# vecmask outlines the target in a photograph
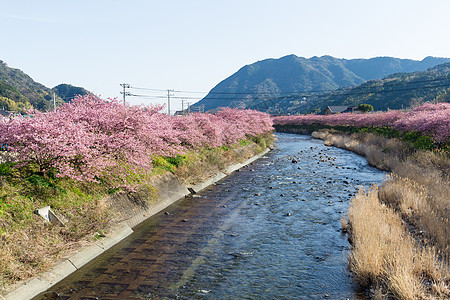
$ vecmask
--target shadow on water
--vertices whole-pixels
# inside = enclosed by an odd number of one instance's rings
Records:
[[[347,237],[341,233],[339,220],[348,207],[349,201],[359,187],[381,182],[386,174],[369,166],[365,159],[353,153],[341,149],[323,146],[323,142],[306,136],[279,133],[278,148],[248,167],[244,168],[198,194],[180,201],[135,228],[135,232],[131,236],[35,299],[190,299],[194,298],[209,299],[364,299],[364,294],[358,290],[347,267],[348,244]]]

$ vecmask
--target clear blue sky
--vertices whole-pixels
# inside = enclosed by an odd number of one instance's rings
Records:
[[[12,67],[21,69],[36,81],[50,87],[63,83],[84,87],[104,97],[121,97],[119,83],[128,83],[137,87],[191,91],[207,91],[245,65],[267,58],[277,58],[290,54],[306,57],[328,55],[343,58],[368,58],[378,56],[390,56],[420,60],[427,56],[450,57],[450,17],[450,0],[379,0],[375,1],[355,0],[185,0],[129,0],[125,1],[103,0],[33,0],[0,0],[0,27],[2,40],[0,48],[0,58]],[[161,102],[165,100],[130,98],[130,104]],[[180,109],[180,101],[174,101],[172,109]],[[205,94],[189,94],[201,98]],[[152,92],[156,96],[164,93]]]

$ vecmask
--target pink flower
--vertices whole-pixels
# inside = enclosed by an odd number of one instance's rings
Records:
[[[332,115],[316,115],[294,116],[283,116],[274,118],[275,125],[309,125],[314,124],[336,126],[338,125],[360,127],[390,127],[397,130],[408,132],[418,132],[422,134],[432,136],[436,142],[444,143],[448,143],[450,139],[450,103],[443,103],[433,104],[427,103],[409,112],[397,111],[393,111],[365,114],[354,114],[348,113]]]
[[[127,187],[127,174],[139,171],[147,172],[151,170],[153,157],[157,155],[171,156],[182,153],[188,149],[208,146],[216,147],[235,143],[247,135],[255,136],[272,130],[272,120],[269,115],[257,111],[225,109],[214,115],[197,113],[184,117],[175,117],[160,113],[162,106],[133,106],[123,105],[115,99],[104,100],[92,95],[77,96],[71,103],[66,103],[55,112],[30,112],[35,116],[27,118],[0,119],[0,143],[7,143],[10,150],[16,152],[20,161],[24,163],[37,163],[42,171],[54,168],[57,172],[57,176],[90,181],[94,180],[106,173],[121,179]]]

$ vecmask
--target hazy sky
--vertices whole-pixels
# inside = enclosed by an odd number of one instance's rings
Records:
[[[306,57],[329,55],[341,58],[368,58],[378,56],[390,56],[420,60],[427,56],[450,57],[450,17],[450,1],[446,0],[338,0],[164,0],[157,1],[131,0],[124,1],[104,0],[33,0],[0,0],[0,26],[1,34],[0,59],[12,67],[21,69],[35,80],[51,88],[61,83],[68,83],[85,88],[104,97],[121,97],[119,83],[128,83],[136,87],[206,92],[203,94],[188,94],[200,98],[221,81],[235,72],[244,65],[268,58],[277,58],[291,54]],[[130,104],[161,102],[165,99],[146,99],[128,97]],[[165,92],[137,90],[129,90],[134,93],[163,96]],[[172,109],[180,109],[179,99],[172,103]]]

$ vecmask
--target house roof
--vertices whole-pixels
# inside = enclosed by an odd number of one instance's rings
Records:
[[[345,111],[349,109],[351,107],[347,106],[327,106],[328,109],[333,113],[340,113]]]

